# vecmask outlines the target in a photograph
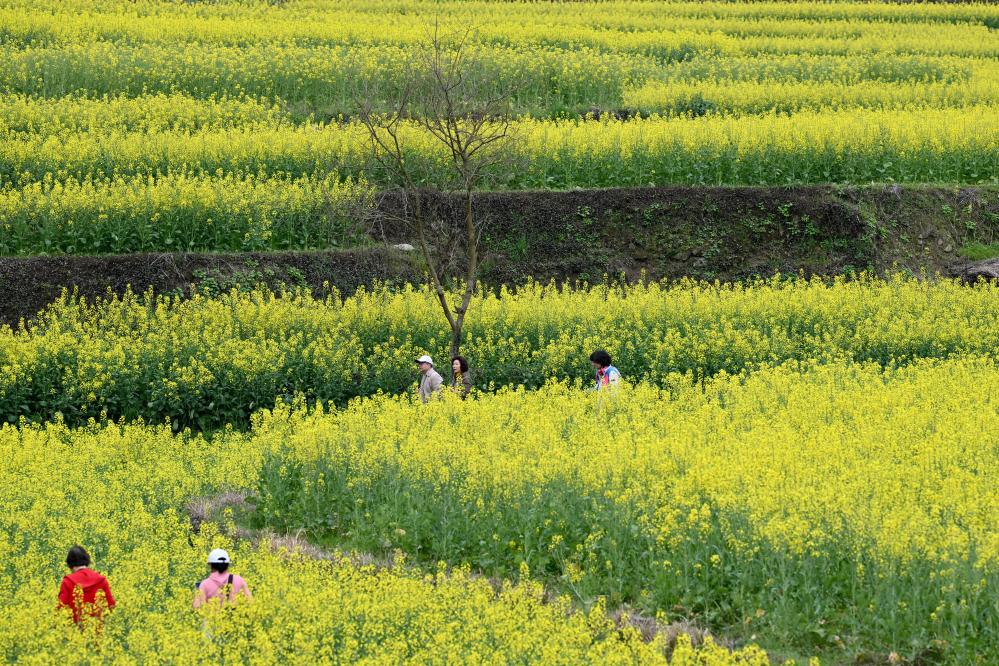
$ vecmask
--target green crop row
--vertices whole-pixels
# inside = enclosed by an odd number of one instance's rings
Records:
[[[412,51],[399,45],[309,47],[260,45],[241,47],[193,44],[180,51],[169,45],[128,46],[100,43],[21,49],[0,44],[0,92],[57,98],[66,95],[109,96],[181,92],[201,99],[218,95],[264,97],[283,103],[299,120],[314,114],[325,120],[355,113],[359,98],[365,98],[379,108],[391,107],[384,99],[403,80]],[[592,49],[570,50],[553,47],[472,45],[465,54],[470,63],[466,76],[475,79],[482,95],[493,95],[517,82],[516,93],[511,100],[514,112],[545,116],[566,112],[576,114],[592,107],[618,107],[623,84],[644,80],[662,71],[654,61],[628,54],[602,53]]]
[[[233,98],[221,96],[212,96],[204,99],[178,93],[156,93],[135,97],[119,96],[98,98],[71,96],[54,98],[34,97],[22,94],[10,94],[0,97],[0,132],[26,136],[47,136],[77,133],[105,133],[110,131],[133,132],[157,132],[161,131],[194,132],[211,129],[235,128],[276,127],[290,124],[288,116],[275,104],[248,97]]]
[[[554,188],[670,184],[765,184],[905,182],[990,183],[999,177],[999,113],[991,106],[951,109],[874,111],[804,112],[791,117],[771,115],[742,118],[712,116],[679,120],[664,118],[567,122],[520,120],[512,127],[511,162],[494,167],[493,185],[509,188]],[[332,171],[358,178],[367,176],[377,186],[377,174],[368,174],[369,154],[363,125],[346,125],[137,133],[69,133],[56,136],[12,135],[0,144],[0,185],[24,186],[33,181],[163,175],[171,172],[312,175],[321,177]],[[417,180],[431,185],[449,181],[449,158],[430,134],[408,125],[401,135]]]
[[[529,3],[403,1],[394,5],[393,21],[384,21],[385,5],[371,0],[356,2],[313,2],[269,7],[254,3],[213,3],[216,7],[152,2],[64,2],[41,13],[38,0],[18,0],[5,3],[0,41],[20,46],[100,41],[128,44],[163,43],[169,44],[212,43],[235,45],[270,43],[277,45],[384,44],[409,45],[425,36],[426,16],[432,12],[446,26],[480,24],[478,39],[485,43],[554,44],[571,48],[582,46],[654,54],[673,38],[686,38],[692,46],[728,52],[759,52],[776,47],[803,52],[850,51],[850,42],[880,51],[963,52],[989,52],[988,29],[999,16],[999,10],[983,2],[962,6],[893,6],[889,3],[845,2],[746,3],[728,2],[608,2],[555,8]]]
[[[126,296],[90,306],[63,298],[22,331],[0,330],[0,422],[26,418],[45,420],[58,413],[72,424],[102,414],[208,428],[245,423],[252,412],[282,396],[305,395],[310,401],[343,403],[356,396],[407,391],[416,380],[414,358],[430,352],[446,369],[449,332],[431,294],[410,289],[401,291],[378,290],[344,299],[316,300],[306,294],[234,293],[215,299],[198,296],[188,300]],[[702,377],[793,360],[870,360],[886,367],[915,359],[994,353],[999,344],[999,286],[964,287],[950,282],[927,283],[899,278],[891,281],[775,282],[725,287],[691,283],[570,289],[529,285],[515,293],[481,295],[473,302],[463,350],[471,362],[476,387],[524,384],[536,388],[552,377],[590,381],[589,352],[607,348],[625,377],[668,387],[685,376]]]
[[[196,98],[247,95],[281,101],[299,121],[313,113],[324,119],[354,114],[362,86],[373,103],[388,106],[382,97],[399,84],[407,68],[407,50],[397,46],[321,47],[227,47],[212,45],[190,45],[180,55],[171,46],[118,46],[102,43],[22,50],[0,46],[6,65],[0,69],[0,90],[10,94],[52,97],[68,95],[107,96],[185,93]],[[720,56],[709,53],[666,65],[628,54],[601,53],[590,49],[568,50],[558,47],[533,48],[476,45],[467,55],[470,65],[468,75],[479,81],[485,95],[502,81],[517,83],[511,102],[512,111],[540,116],[585,112],[589,108],[646,108],[632,103],[624,93],[625,88],[663,81],[689,84],[746,80],[800,83],[816,101],[823,99],[822,81],[848,85],[864,81],[885,83],[886,94],[892,94],[891,83],[948,84],[958,97],[996,101],[993,86],[996,68],[986,60],[953,57],[865,53],[841,56],[803,55]],[[935,101],[917,87],[904,93],[904,101]],[[755,111],[732,104],[719,107],[719,111],[746,113]],[[881,86],[871,84],[874,101],[858,100],[857,106],[874,105]]]
[[[19,189],[0,190],[0,255],[63,254],[112,254],[149,251],[248,251],[327,248],[356,244],[363,235],[357,224],[372,203],[370,188],[332,177],[266,178],[225,175],[205,178],[176,173],[156,179],[143,177],[57,182],[36,182]]]
[[[674,81],[650,81],[638,88],[626,90],[623,95],[623,106],[643,112],[674,116],[687,114],[702,115],[718,113],[735,115],[762,114],[770,112],[793,114],[804,110],[831,111],[852,108],[898,109],[963,107],[999,103],[999,68],[991,76],[957,84],[912,82],[904,83],[890,83],[866,81],[847,83],[824,83],[770,80],[739,82],[724,80],[680,82]]]

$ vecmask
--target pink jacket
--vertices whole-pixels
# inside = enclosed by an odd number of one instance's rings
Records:
[[[195,609],[199,608],[211,599],[219,598],[221,603],[235,601],[240,594],[250,599],[251,593],[244,579],[240,576],[228,573],[212,572],[209,577],[199,583],[193,605]],[[230,575],[232,579],[232,586],[227,595],[225,589],[229,582]],[[224,594],[226,599],[221,599]]]

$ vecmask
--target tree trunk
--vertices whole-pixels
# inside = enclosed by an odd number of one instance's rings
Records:
[[[466,213],[466,234],[467,254],[466,297],[462,306],[462,313],[466,312],[476,286],[478,257],[477,256],[478,235],[473,216],[471,184],[467,184],[465,193]]]
[[[463,317],[461,315],[452,328],[452,333],[450,351],[450,358],[449,360],[454,358],[460,354],[461,341],[463,329]]]
[[[471,304],[471,300],[474,295],[477,279],[478,264],[477,252],[478,236],[473,215],[471,186],[466,185],[465,196],[466,263],[465,270],[465,290],[460,307],[456,310],[457,316],[449,320],[452,329],[451,358],[459,355],[462,339],[464,319]]]

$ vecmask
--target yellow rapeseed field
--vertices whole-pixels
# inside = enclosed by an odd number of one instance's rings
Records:
[[[999,373],[992,359],[969,358],[946,361],[926,360],[889,372],[870,364],[792,365],[661,389],[645,385],[597,395],[554,383],[535,393],[512,389],[466,401],[449,396],[426,407],[410,398],[375,397],[339,410],[309,412],[283,406],[257,417],[253,432],[218,432],[211,440],[161,427],[92,424],[74,431],[58,423],[0,428],[0,474],[18,481],[0,489],[4,551],[0,585],[10,600],[0,618],[0,645],[7,660],[43,663],[54,659],[171,662],[353,660],[424,662],[656,663],[663,660],[664,638],[645,644],[634,630],[616,631],[603,610],[624,605],[667,622],[691,619],[738,637],[843,657],[867,649],[913,658],[931,652],[947,663],[987,663],[996,658],[995,589],[999,559],[999,466],[990,433],[998,426]],[[75,541],[88,544],[120,601],[99,637],[73,628],[53,608],[64,550]],[[207,617],[207,632],[188,605],[209,547],[229,547],[255,598],[226,615]],[[377,570],[345,559],[334,565],[235,536],[234,524],[271,529],[381,557],[404,552],[412,564]],[[193,498],[249,490],[253,513],[223,513],[193,531],[184,508]],[[768,663],[762,652],[710,649],[693,663]],[[509,580],[498,595],[481,574]],[[564,598],[545,602],[539,582]],[[682,645],[674,663],[690,659]]]
[[[129,293],[88,304],[67,293],[32,321],[0,329],[0,658],[18,664],[94,663],[644,664],[762,666],[773,663],[997,664],[999,648],[999,286],[897,276],[884,279],[775,279],[741,284],[527,285],[476,293],[464,339],[474,391],[464,400],[448,391],[425,406],[413,394],[417,355],[444,358],[450,336],[432,296],[418,287],[363,289],[350,297],[205,284],[193,297]],[[435,20],[449,37],[467,30],[465,75],[484,96],[517,84],[502,115],[511,120],[513,163],[487,174],[490,187],[558,189],[658,185],[946,184],[992,192],[999,179],[999,4],[978,2],[620,0],[560,3],[483,0],[63,0],[0,0],[0,255],[315,249],[362,243],[357,221],[386,182],[371,165],[366,128],[356,121],[358,94],[385,111]],[[87,547],[119,603],[103,620],[78,627],[55,605],[67,551],[74,543]],[[227,548],[253,599],[224,609],[191,609],[209,550]],[[450,159],[415,121],[399,130],[419,184],[440,188]],[[608,349],[625,380],[616,390],[593,392],[589,352]]]
[[[554,384],[537,392],[509,391],[468,403],[454,398],[429,406],[395,398],[368,399],[332,413],[295,416],[282,409],[257,421],[256,442],[267,442],[254,521],[368,549],[399,548],[429,562],[468,563],[490,574],[507,575],[525,565],[583,602],[598,595],[673,617],[694,614],[717,626],[750,630],[775,642],[849,651],[865,645],[914,657],[931,651],[956,664],[997,659],[996,586],[999,582],[999,459],[992,434],[999,423],[999,371],[991,358],[919,362],[889,373],[874,365],[786,366],[662,391],[645,386],[616,393],[585,394]]]
[[[490,187],[549,188],[664,185],[773,185],[815,183],[997,183],[999,9],[985,3],[777,2],[578,2],[570,4],[406,0],[161,2],[154,0],[7,0],[0,5],[0,254],[116,253],[129,251],[303,249],[343,245],[342,233],[328,234],[323,183],[351,178],[335,195],[361,181],[378,187],[378,171],[370,168],[364,128],[355,123],[360,92],[378,110],[386,110],[434,20],[452,37],[466,30],[467,77],[484,96],[515,88],[505,113],[514,118],[518,167],[490,174]],[[425,134],[409,129],[406,148],[421,183],[440,185],[446,157]],[[219,205],[179,206],[169,200],[176,177],[240,210],[230,228],[220,227]],[[300,204],[292,211],[274,212],[277,189]]]
[[[58,412],[69,424],[81,424],[91,417],[138,418],[206,429],[246,423],[251,413],[283,396],[303,395],[311,402],[343,404],[356,396],[405,392],[414,382],[413,359],[427,352],[438,359],[447,353],[450,337],[437,303],[426,290],[410,287],[398,290],[380,288],[346,297],[315,298],[309,293],[278,294],[264,290],[199,295],[189,299],[129,295],[87,305],[69,296],[52,305],[38,320],[16,330],[0,328],[0,421],[43,420]],[[591,379],[587,353],[606,347],[623,373],[661,386],[788,361],[871,361],[888,368],[918,359],[994,354],[999,345],[999,296],[993,283],[969,287],[950,281],[923,282],[898,276],[889,280],[776,279],[746,284],[715,284],[692,281],[626,286],[602,285],[576,288],[531,283],[521,288],[479,293],[473,302],[463,350],[472,362],[472,381],[478,389],[521,384],[533,389],[554,378]]]
[[[59,629],[51,608],[63,550],[76,541],[89,545],[121,600],[100,640],[106,655],[162,653],[178,660],[223,658],[224,646],[206,639],[186,603],[209,546],[228,545],[259,593],[238,618],[234,654],[249,660],[253,645],[270,645],[261,663],[291,654],[429,660],[431,655],[491,659],[599,661],[608,655],[643,662],[662,658],[665,638],[651,644],[609,628],[603,609],[630,609],[649,617],[711,627],[727,638],[840,658],[869,651],[983,664],[996,657],[995,589],[999,559],[999,469],[994,440],[997,395],[995,287],[898,279],[771,281],[740,285],[680,284],[559,289],[537,285],[478,297],[467,347],[480,395],[422,405],[411,396],[414,356],[447,343],[430,294],[413,290],[364,292],[343,300],[255,291],[186,300],[127,297],[87,306],[67,297],[26,328],[2,331],[2,402],[9,424],[0,433],[3,486],[4,576],[0,585],[15,601],[0,623],[0,641],[10,658],[44,658],[95,640]],[[284,534],[382,559],[404,552],[412,566],[379,571],[285,555],[248,537],[247,529]],[[605,345],[634,387],[597,395],[578,388],[588,373],[585,352]],[[192,529],[184,512],[190,500],[227,492],[250,493],[249,505]],[[523,581],[496,598],[479,576]],[[211,437],[176,431],[183,423],[217,430]],[[117,425],[86,421],[103,411],[123,420]],[[552,605],[534,583],[566,598]],[[125,425],[125,418],[162,422],[164,426]],[[361,609],[329,616],[328,606]]]
[[[619,632],[599,605],[589,613],[571,612],[565,600],[545,604],[537,583],[505,584],[498,593],[486,580],[461,569],[424,574],[405,568],[385,569],[313,560],[262,544],[259,548],[232,542],[211,522],[193,534],[183,506],[189,499],[224,489],[252,486],[265,448],[232,436],[209,442],[199,437],[173,437],[168,429],[109,425],[73,431],[54,423],[39,427],[0,427],[0,473],[6,481],[0,488],[0,591],[6,597],[0,617],[0,660],[18,664],[87,663],[172,664],[389,663],[524,663],[665,664],[662,639],[646,644],[633,628]],[[99,570],[107,574],[118,603],[98,635],[93,625],[81,631],[54,609],[66,549],[76,541],[87,545]],[[202,617],[190,610],[195,583],[205,576],[204,558],[210,547],[230,547],[237,571],[249,581],[253,602]],[[768,662],[762,651],[749,647],[735,655],[717,646],[695,651],[681,641],[672,664],[763,665]]]

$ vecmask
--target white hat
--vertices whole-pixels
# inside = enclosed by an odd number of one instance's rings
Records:
[[[418,358],[416,362],[419,363],[428,363],[433,366],[433,361],[431,357],[428,355],[423,355]]]
[[[211,564],[230,563],[231,561],[227,552],[222,549],[213,549],[208,556],[208,563]]]

